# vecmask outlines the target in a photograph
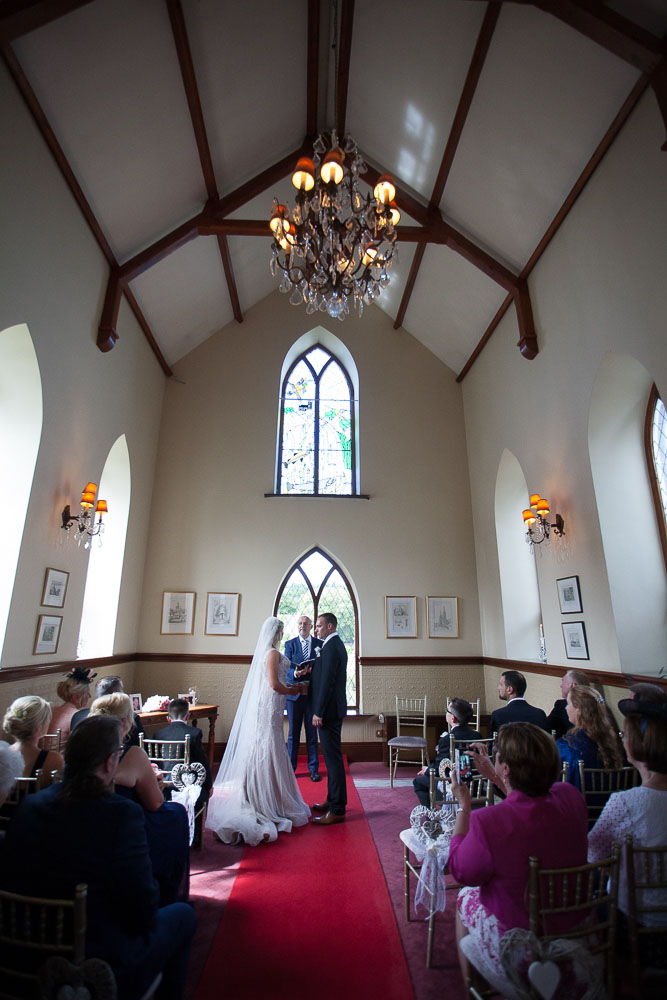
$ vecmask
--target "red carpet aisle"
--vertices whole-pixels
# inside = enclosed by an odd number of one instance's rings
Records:
[[[319,830],[307,826],[280,837],[276,843],[246,848],[196,995],[196,1000],[255,1000],[262,995],[277,1000],[313,995],[320,1000],[340,1000],[347,995],[375,1000],[413,1000],[412,987],[378,856],[355,787],[348,775],[348,810],[346,823]],[[326,779],[316,786],[306,778],[298,782],[309,805],[326,793]]]

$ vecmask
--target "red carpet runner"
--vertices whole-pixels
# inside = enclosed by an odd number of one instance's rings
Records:
[[[413,990],[378,856],[354,784],[347,774],[348,804],[346,823],[321,829],[306,826],[281,835],[275,843],[246,848],[196,995],[196,1000],[255,1000],[263,996],[284,1000],[310,996],[323,1000],[342,1000],[346,997],[389,1000],[413,1000]],[[307,776],[299,779],[300,789],[308,805],[326,796],[326,775],[319,784],[311,783]]]

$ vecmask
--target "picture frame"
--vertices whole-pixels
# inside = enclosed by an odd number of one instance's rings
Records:
[[[64,606],[69,577],[70,573],[50,567],[46,569],[41,605],[50,607],[61,608]]]
[[[161,634],[176,635],[192,635],[194,630],[194,619],[196,596],[195,592],[163,592],[161,627]]]
[[[417,638],[417,623],[416,604],[417,600],[415,596],[392,596],[385,596],[385,612],[386,638]]]
[[[143,702],[142,697],[140,693],[134,693],[129,695],[132,705],[132,709],[134,714],[139,714],[141,711]]]
[[[454,638],[459,637],[458,608],[458,597],[427,596],[426,600],[427,614],[427,633],[429,638]]]
[[[57,651],[63,617],[58,615],[39,615],[33,651],[33,655],[44,654],[55,654]]]
[[[194,695],[187,693],[177,693],[177,698],[187,701],[192,707],[193,701]]]
[[[583,611],[579,579],[578,575],[565,578],[561,578],[556,581],[561,614],[581,613]]]
[[[565,647],[567,659],[588,660],[589,658],[585,625],[584,621],[561,623]]]
[[[205,623],[205,635],[217,636],[224,635],[238,635],[240,593],[225,592],[208,592]]]

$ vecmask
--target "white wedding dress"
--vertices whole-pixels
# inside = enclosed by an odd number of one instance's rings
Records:
[[[270,687],[266,671],[266,662],[279,621],[273,617],[264,624],[222,762],[214,784],[213,796],[209,800],[206,827],[211,829],[226,843],[244,842],[250,845],[276,840],[279,832],[290,832],[293,826],[301,826],[307,823],[310,812],[299,791],[286,748],[283,727],[283,718],[286,696],[276,692]],[[285,685],[289,660],[281,655],[278,670],[279,681]]]

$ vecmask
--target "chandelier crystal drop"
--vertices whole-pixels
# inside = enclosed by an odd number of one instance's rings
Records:
[[[313,159],[300,158],[292,176],[292,182],[297,191],[293,210],[274,199],[271,211],[270,229],[273,235],[270,269],[275,277],[282,271],[279,291],[290,294],[290,302],[295,305],[305,304],[307,314],[322,311],[342,321],[350,312],[350,299],[361,316],[365,304],[371,304],[389,282],[389,272],[398,255],[395,246],[400,215],[395,202],[395,187],[389,175],[380,176],[372,195],[363,195],[359,188],[359,178],[367,169],[352,138],[347,135],[340,144],[335,130],[318,136],[313,148]]]

